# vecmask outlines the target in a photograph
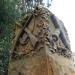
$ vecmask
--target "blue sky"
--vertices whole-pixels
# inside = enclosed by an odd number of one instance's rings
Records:
[[[52,3],[52,7],[51,5],[50,9],[59,19],[63,21],[66,28],[68,32],[70,40],[71,48],[72,51],[75,52],[75,0],[53,0]]]

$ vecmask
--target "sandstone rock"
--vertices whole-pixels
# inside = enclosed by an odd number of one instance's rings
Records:
[[[63,23],[61,28],[61,21],[56,18],[49,10],[43,7],[39,8],[38,9],[33,11],[32,15],[31,14],[28,19],[27,17],[27,22],[25,18],[25,24],[21,25],[23,27],[16,27],[16,29],[14,33],[15,33],[15,36],[13,40],[12,38],[13,44],[12,42],[12,46],[14,46],[15,47],[11,47],[11,54],[9,64],[9,75],[75,75],[75,68],[71,59],[71,53],[68,36],[66,30],[64,28]],[[26,28],[28,30],[29,30],[27,34],[25,31]],[[22,32],[20,34],[20,30],[22,30]],[[26,27],[23,25],[27,25]],[[22,42],[26,42],[25,44]],[[32,16],[33,16],[34,17],[30,18]],[[16,39],[16,42],[14,40]],[[24,30],[23,30],[21,29],[25,29]],[[17,35],[19,34],[20,36]],[[15,38],[19,38],[17,39]],[[64,42],[65,40],[65,44]],[[23,21],[24,23],[24,20]]]

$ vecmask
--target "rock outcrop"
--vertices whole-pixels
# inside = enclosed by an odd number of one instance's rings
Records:
[[[36,9],[31,13],[25,16],[24,17],[23,19],[16,23],[15,31],[14,32],[14,36],[13,34],[14,38],[12,40],[12,46],[10,51],[10,55],[9,70],[9,75],[75,75],[75,71],[73,63],[71,59],[72,58],[71,56],[71,52],[69,42],[68,36],[65,28],[62,22],[53,15],[50,11],[43,7],[36,7]]]

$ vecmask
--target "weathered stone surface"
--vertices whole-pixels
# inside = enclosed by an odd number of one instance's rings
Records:
[[[68,59],[63,57],[64,56],[59,56],[56,54],[52,54],[48,52],[49,53],[44,52],[43,48],[41,51],[40,49],[40,51],[36,53],[37,54],[30,57],[27,57],[23,58],[20,60],[18,60],[14,62],[10,63],[9,74],[10,75],[75,75],[75,67],[73,66],[73,62],[70,62],[72,61]]]
[[[25,19],[25,23],[23,18],[23,23],[19,23],[19,26],[18,23],[16,24],[15,35],[14,39],[12,39],[12,45],[10,53],[9,70],[9,75],[75,75],[75,68],[71,59],[71,51],[69,47],[70,47],[69,44],[68,36],[62,24],[62,28],[61,26],[61,22],[59,25],[58,19],[49,11],[45,8],[44,7],[40,7],[42,8],[35,9],[29,17],[27,15],[27,19]],[[65,44],[64,42],[65,40]]]

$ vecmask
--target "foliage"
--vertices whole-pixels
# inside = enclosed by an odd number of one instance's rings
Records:
[[[9,57],[9,49],[11,37],[10,38],[11,34],[13,28],[12,28],[14,25],[16,19],[17,21],[17,19],[20,15],[19,14],[21,13],[18,13],[18,9],[16,9],[16,6],[19,2],[19,0],[1,0],[0,3],[0,33],[1,31],[0,38],[0,47],[2,50],[2,58],[0,60],[3,62],[1,63],[0,64],[0,75],[7,75],[8,71],[8,67]]]

